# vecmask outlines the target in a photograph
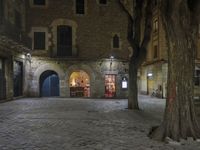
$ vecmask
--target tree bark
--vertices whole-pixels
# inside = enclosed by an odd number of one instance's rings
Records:
[[[164,140],[167,136],[174,140],[179,141],[181,138],[185,139],[188,137],[192,137],[195,139],[200,138],[200,128],[199,128],[194,109],[193,99],[194,89],[194,82],[193,82],[195,62],[195,51],[197,48],[198,24],[194,21],[195,19],[189,9],[188,4],[186,0],[167,0],[162,3],[162,15],[163,23],[166,33],[167,37],[168,53],[168,83],[166,105],[163,123],[150,134],[150,137],[157,140]]]
[[[137,77],[138,68],[136,62],[134,61],[135,62],[130,62],[129,65],[129,88],[128,103],[128,108],[131,109],[137,109],[137,110],[139,109],[138,100],[138,92]]]

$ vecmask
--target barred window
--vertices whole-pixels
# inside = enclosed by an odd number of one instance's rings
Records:
[[[76,0],[76,14],[84,14],[85,12],[85,1],[83,0]]]
[[[34,49],[39,50],[45,50],[45,32],[34,32]]]

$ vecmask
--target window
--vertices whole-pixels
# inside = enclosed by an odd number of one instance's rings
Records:
[[[72,27],[70,26],[65,25],[61,25],[57,27],[57,56],[63,57],[64,56],[72,56]]]
[[[83,0],[76,0],[76,14],[84,14],[85,12],[85,1]]]
[[[16,9],[15,12],[15,24],[18,29],[21,29],[22,25],[22,21],[20,11],[19,13]]]
[[[154,0],[153,2],[155,8],[158,4],[157,0]]]
[[[153,25],[153,32],[157,32],[158,30],[158,20],[156,20],[158,19],[154,20]]]
[[[119,38],[119,37],[116,33],[113,38],[113,48],[119,48],[120,44],[119,41],[120,43]]]
[[[46,4],[46,0],[33,0],[33,4],[36,5],[45,5]]]
[[[4,11],[3,0],[0,0],[0,24],[3,20],[4,14]]]
[[[200,23],[198,27],[198,33],[200,39]]]
[[[37,50],[45,50],[46,47],[44,46],[46,45],[45,42],[46,38],[45,40],[45,32],[34,32],[34,49]]]
[[[154,47],[154,52],[153,57],[155,60],[158,56],[158,46],[156,44]]]
[[[107,4],[107,0],[99,0],[99,4],[107,5],[105,4]]]
[[[195,70],[195,84],[196,86],[200,86],[200,70]]]

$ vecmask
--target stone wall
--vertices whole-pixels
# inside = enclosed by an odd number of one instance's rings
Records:
[[[51,59],[40,57],[34,57],[32,59],[30,75],[30,80],[29,82],[31,83],[29,92],[30,96],[39,96],[40,94],[40,86],[39,79],[42,73],[48,70],[50,70],[54,71],[58,74],[60,82],[60,96],[63,97],[70,97],[69,82],[70,75],[75,71],[77,71],[81,70],[85,72],[89,75],[90,81],[90,89],[91,97],[101,98],[104,97],[105,89],[105,80],[104,78],[106,74],[116,74],[116,97],[119,98],[126,98],[128,93],[127,89],[126,91],[121,89],[121,85],[122,77],[128,77],[127,72],[127,68],[128,66],[126,62],[124,62],[117,60],[113,60],[111,66],[110,62],[111,63],[110,59],[106,59],[94,61],[80,61],[76,60],[72,61],[60,60]]]

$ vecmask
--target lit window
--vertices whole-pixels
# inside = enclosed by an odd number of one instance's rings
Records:
[[[46,1],[44,0],[34,0],[33,3],[35,5],[45,5],[46,3]]]
[[[84,14],[85,12],[85,1],[83,0],[76,0],[76,14]]]
[[[99,4],[107,5],[105,4],[107,4],[107,0],[99,0]]]
[[[113,38],[113,48],[119,48],[120,44],[119,45],[120,39],[119,41],[119,36],[115,34]]]
[[[34,49],[37,50],[45,50],[45,32],[34,32]]]

